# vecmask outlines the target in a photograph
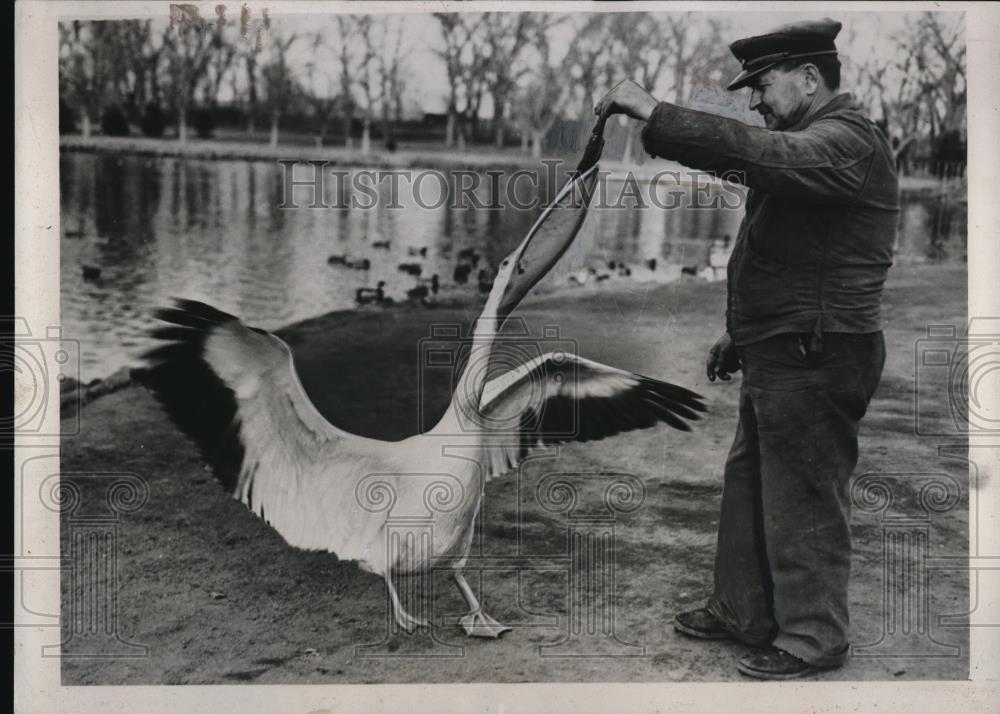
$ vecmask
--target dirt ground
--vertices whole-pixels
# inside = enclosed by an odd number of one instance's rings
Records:
[[[63,441],[62,472],[134,472],[148,483],[149,502],[119,520],[116,606],[120,638],[149,648],[144,658],[86,656],[63,659],[64,684],[677,681],[734,681],[742,645],[693,641],[672,631],[673,613],[702,603],[709,594],[724,460],[735,429],[738,378],[731,384],[708,384],[703,372],[704,352],[721,330],[725,285],[686,281],[664,286],[591,291],[529,299],[519,312],[534,335],[548,325],[558,325],[560,339],[574,340],[583,356],[689,387],[706,396],[710,415],[688,434],[659,427],[562,449],[557,458],[529,462],[522,472],[489,483],[475,553],[483,556],[467,572],[490,614],[514,628],[498,640],[468,639],[455,623],[463,601],[444,573],[433,575],[433,630],[412,635],[389,633],[386,590],[381,579],[327,553],[297,551],[218,487],[189,441],[175,430],[143,387],[131,386],[84,406],[80,433]],[[894,501],[883,514],[854,509],[854,558],[850,597],[854,654],[844,668],[817,677],[830,680],[965,679],[968,671],[968,572],[934,566],[968,551],[968,468],[964,446],[944,455],[937,447],[961,438],[915,436],[914,409],[932,408],[939,424],[947,424],[946,370],[925,371],[914,358],[928,324],[964,324],[966,312],[965,266],[902,265],[894,267],[886,294],[887,362],[881,385],[863,425],[857,477],[874,472],[890,485]],[[414,433],[428,413],[440,412],[450,395],[443,380],[419,378],[419,344],[433,323],[468,322],[467,310],[399,308],[327,315],[284,330],[309,393],[328,418],[349,431],[392,439]],[[568,528],[587,524],[540,505],[535,493],[541,478],[555,470],[569,475],[608,472],[633,474],[645,489],[639,507],[614,519],[614,638],[570,631]],[[75,635],[76,585],[63,575],[64,653],[91,656],[95,643]],[[944,502],[927,518],[918,498],[929,474],[943,474],[961,487],[957,502]],[[598,513],[603,483],[580,476],[579,513]],[[84,509],[101,507],[99,479],[82,478]],[[909,555],[895,562],[883,555],[904,530]],[[63,519],[63,549],[68,553],[73,522]],[[893,567],[914,578],[902,583]]]

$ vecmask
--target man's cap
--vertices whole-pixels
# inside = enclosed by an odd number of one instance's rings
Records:
[[[755,77],[777,64],[787,60],[838,54],[834,42],[842,27],[841,23],[828,18],[816,21],[802,21],[781,26],[765,34],[737,40],[730,45],[730,49],[734,55],[742,64],[742,71],[726,88],[731,91],[744,87]]]

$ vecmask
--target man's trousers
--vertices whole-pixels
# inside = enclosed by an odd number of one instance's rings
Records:
[[[810,336],[790,332],[738,348],[743,375],[737,433],[726,463],[712,598],[707,607],[741,639],[750,644],[772,644],[814,665],[831,666],[842,663],[848,650],[848,584],[851,558],[849,481],[857,461],[859,424],[879,381],[885,358],[884,336],[880,332],[868,334],[826,333],[821,353],[809,352]]]

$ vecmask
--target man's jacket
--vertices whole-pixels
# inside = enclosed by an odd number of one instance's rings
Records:
[[[823,332],[869,333],[882,329],[881,294],[892,259],[898,220],[898,183],[892,152],[883,134],[854,104],[849,94],[840,94],[788,131],[771,131],[714,115],[660,102],[642,133],[646,152],[749,186],[745,215],[728,267],[727,329],[737,345],[750,344],[783,332],[812,333],[814,349],[821,349]]]

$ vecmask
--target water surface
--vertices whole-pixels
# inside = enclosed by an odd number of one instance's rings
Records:
[[[60,159],[61,219],[61,309],[65,335],[81,340],[82,379],[103,378],[121,366],[135,364],[135,358],[148,344],[143,332],[152,322],[149,312],[176,296],[203,300],[268,330],[334,310],[355,308],[355,290],[385,281],[387,294],[400,301],[420,280],[399,270],[400,263],[419,263],[424,280],[437,273],[444,294],[478,299],[477,270],[495,266],[524,236],[541,209],[511,206],[504,178],[477,191],[482,203],[498,208],[457,207],[435,199],[436,189],[427,188],[423,207],[406,187],[397,192],[399,208],[390,208],[388,185],[380,185],[378,206],[369,210],[349,209],[351,192],[329,180],[324,202],[332,208],[308,208],[308,193],[297,193],[298,209],[282,208],[283,169],[271,162],[198,160],[64,153]],[[622,183],[606,183],[608,207],[594,210],[556,276],[545,280],[557,284],[568,272],[592,267],[606,270],[610,261],[634,266],[635,277],[657,277],[642,267],[655,257],[660,278],[679,266],[697,269],[707,266],[713,241],[737,234],[742,208],[691,208],[685,200],[676,209],[637,208],[631,199],[621,199]],[[901,260],[953,260],[965,257],[965,208],[933,199],[905,199],[898,252]],[[467,248],[481,256],[465,285],[455,285],[454,272]],[[369,265],[367,270],[327,263],[330,257]],[[530,187],[522,181],[517,194],[524,200]],[[542,201],[556,186],[539,186]]]

